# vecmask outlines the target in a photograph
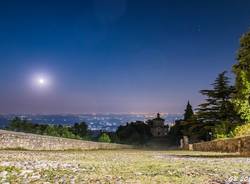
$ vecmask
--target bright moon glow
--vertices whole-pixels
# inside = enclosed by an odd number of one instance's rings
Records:
[[[39,87],[44,87],[42,88],[49,86],[50,81],[47,77],[43,76],[37,76],[33,78],[34,82],[35,85]]]
[[[44,84],[45,82],[43,78],[40,78],[38,82],[40,83],[38,84]]]
[[[50,75],[46,74],[42,73],[44,74],[33,74],[30,79],[31,79],[31,86],[32,90],[36,91],[38,93],[42,92],[43,93],[49,90],[53,87],[52,85],[52,81],[53,81]]]

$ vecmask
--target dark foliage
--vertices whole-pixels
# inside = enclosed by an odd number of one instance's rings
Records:
[[[188,136],[191,143],[192,142],[207,141],[213,138],[217,138],[228,137],[233,130],[241,121],[239,116],[234,109],[231,100],[233,95],[235,91],[234,87],[230,85],[229,79],[226,75],[226,72],[221,72],[223,73],[219,74],[214,83],[212,84],[213,88],[208,90],[202,90],[199,92],[207,98],[204,103],[200,104],[196,114],[194,115],[192,107],[188,101],[183,120],[178,120],[175,124],[170,130],[169,137],[174,143],[178,143],[180,139],[184,136]]]
[[[192,119],[194,114],[192,107],[190,104],[189,100],[188,102],[185,110],[184,116],[184,120],[187,121]]]
[[[218,75],[218,76],[213,84],[213,89],[207,90],[200,90],[201,94],[207,97],[205,103],[199,105],[198,111],[196,116],[199,123],[203,124],[203,129],[202,133],[205,133],[201,136],[205,137],[212,133],[213,137],[217,138],[218,131],[223,135],[227,136],[241,120],[239,116],[236,112],[233,106],[232,101],[232,97],[235,92],[234,87],[229,84],[229,79],[226,75],[225,71]],[[222,130],[222,126],[223,128],[225,130]]]
[[[218,76],[215,81],[212,85],[214,89],[206,90],[201,90],[200,93],[205,96],[207,97],[205,103],[199,105],[197,116],[198,120],[204,122],[210,122],[211,124],[215,124],[218,122],[224,121],[226,120],[231,122],[235,120],[237,117],[236,113],[233,108],[233,104],[232,104],[230,99],[231,99],[233,94],[235,91],[233,86],[229,85],[229,79],[226,75],[225,71],[218,75]]]
[[[88,125],[84,122],[80,122],[82,123],[76,123],[70,128],[72,132],[76,135],[80,136],[81,137],[85,137],[87,135],[88,131]]]
[[[21,118],[17,117],[15,117],[10,123],[8,127],[6,127],[6,129],[19,132],[31,133],[45,135],[61,137],[68,138],[81,139],[85,139],[85,138],[87,135],[88,128],[86,123],[83,122],[79,124],[75,124],[75,125],[71,127],[71,126],[54,125],[40,124],[33,124],[33,123],[26,120],[22,120]]]
[[[118,138],[121,143],[136,144],[143,144],[147,142],[152,136],[149,125],[145,124],[146,123],[139,121],[135,121],[137,122],[128,123],[124,126],[119,126],[116,132]]]

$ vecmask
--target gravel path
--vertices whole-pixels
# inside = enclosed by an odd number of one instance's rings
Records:
[[[77,151],[55,151],[51,152],[47,151],[6,151],[2,150],[0,153],[0,183],[8,184],[25,183],[40,183],[44,184],[55,183],[67,183],[71,184],[80,183],[167,183],[184,183],[188,184],[193,183],[210,183],[217,184],[221,183],[234,184],[242,183],[246,184],[250,175],[250,158],[244,158],[226,154],[176,151],[157,151],[135,150]]]

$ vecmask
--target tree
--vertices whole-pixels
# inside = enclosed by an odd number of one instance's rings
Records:
[[[108,134],[104,133],[102,133],[100,137],[98,139],[99,142],[103,142],[110,143],[111,141],[111,140]]]
[[[64,126],[60,126],[60,129],[59,127],[57,128],[60,133],[60,137],[68,138],[72,138],[73,139],[78,137],[70,131],[69,132],[69,128]]]
[[[37,124],[33,124],[25,119],[23,121],[21,118],[17,117],[15,117],[10,123],[8,127],[7,128],[7,129],[15,131],[19,131],[29,133],[36,133]]]
[[[110,138],[112,143],[120,143],[120,141],[118,135],[117,136],[116,132],[108,132],[108,134]]]
[[[223,71],[225,72],[220,73],[213,84],[213,89],[209,90],[201,90],[200,93],[205,96],[207,96],[206,102],[202,104],[200,104],[198,110],[197,114],[198,120],[202,121],[203,122],[209,122],[213,123],[220,122],[226,120],[230,121],[234,121],[236,114],[233,108],[233,104],[231,103],[231,99],[232,95],[234,92],[234,87],[230,85],[229,84],[229,79],[226,75],[227,71]]]
[[[60,135],[58,131],[55,126],[51,125],[47,126],[47,127],[44,132],[44,135],[46,135],[60,137]]]
[[[78,139],[86,138],[87,134],[87,127],[86,123],[83,122],[79,124],[75,124],[75,125],[71,127],[61,125],[57,125],[37,124],[33,124],[33,123],[26,120],[27,119],[22,120],[21,118],[17,117],[15,117],[10,123],[8,127],[5,127],[9,130],[18,131],[29,133],[32,133],[46,135],[61,137],[67,138]],[[74,133],[73,130],[77,132],[77,134]],[[81,137],[78,135],[82,135]]]
[[[17,131],[21,131],[21,128],[22,122],[21,118],[17,117],[14,117],[16,118],[12,119],[8,127],[7,128],[8,130]]]
[[[191,120],[194,114],[193,112],[192,105],[191,107],[189,100],[185,110],[184,117],[184,121],[186,121]]]
[[[150,129],[149,122],[145,123],[141,121],[137,121],[135,122],[127,123],[127,124],[123,126],[119,126],[116,132],[117,135],[121,143],[134,144],[143,144],[147,142],[152,136]]]
[[[232,102],[231,103],[232,96],[235,91],[234,87],[229,84],[229,79],[226,75],[226,70],[225,72],[220,73],[213,84],[213,89],[209,90],[200,90],[201,94],[207,97],[206,102],[200,105],[199,106],[197,114],[197,118],[198,122],[202,123],[203,125],[202,137],[206,137],[213,132],[213,137],[217,137],[216,132],[222,136],[221,130],[225,129],[224,133],[226,137],[233,129],[237,125],[235,124],[241,120],[234,109]]]
[[[86,137],[86,136],[88,132],[88,125],[84,122],[80,122],[82,123],[77,124],[79,123],[75,123],[72,128],[72,132],[76,135],[80,136],[81,137]]]
[[[237,58],[238,62],[233,67],[233,72],[235,73],[236,77],[236,81],[235,85],[236,89],[236,92],[233,99],[233,103],[235,107],[236,110],[243,120],[248,121],[250,121],[250,30],[249,32],[243,35],[240,40],[240,47],[238,51],[238,56]]]

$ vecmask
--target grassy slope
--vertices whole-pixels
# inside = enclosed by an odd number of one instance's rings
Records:
[[[0,182],[9,181],[13,183],[20,183],[24,181],[31,183],[42,183],[46,181],[53,183],[57,181],[60,183],[124,183],[181,183],[185,184],[196,183],[217,183],[224,182],[232,176],[237,177],[246,177],[250,176],[250,162],[249,158],[240,158],[236,155],[232,155],[216,153],[209,153],[177,151],[157,151],[135,150],[100,150],[96,151],[77,151],[55,152],[17,151],[0,151]]]

